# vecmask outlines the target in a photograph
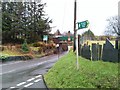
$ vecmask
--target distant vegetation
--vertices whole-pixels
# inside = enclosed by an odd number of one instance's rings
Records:
[[[48,42],[48,44],[47,44],[43,42],[36,42],[32,44],[27,44],[27,43],[25,40],[24,43],[22,45],[18,44],[14,45],[10,45],[10,44],[6,46],[7,45],[1,46],[0,47],[2,51],[0,54],[0,55],[4,55],[7,56],[5,55],[10,56],[20,56],[26,54],[32,54],[34,56],[43,54],[47,52],[47,53],[53,51],[54,51],[55,47],[54,43],[52,42]]]
[[[93,32],[89,29],[89,30],[84,32],[82,35],[82,37],[86,39],[87,40],[94,40],[95,38],[95,36]]]
[[[105,34],[108,35],[116,35],[120,37],[120,17],[118,16],[113,16],[111,17],[106,20],[108,23],[107,28],[106,26]]]
[[[46,4],[42,4],[40,1],[40,3],[32,2],[2,2],[2,43],[23,43],[24,41],[24,39],[26,39],[28,43],[32,43],[37,41],[42,40],[43,35],[45,34],[49,34],[50,30],[50,25],[48,24],[52,23],[52,20],[51,20],[45,15],[44,8]]]

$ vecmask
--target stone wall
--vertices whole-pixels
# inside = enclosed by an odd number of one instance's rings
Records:
[[[108,39],[107,38],[105,45],[104,43],[103,47],[102,60],[104,61],[117,62],[118,62],[118,49],[115,49],[113,45],[112,45]]]
[[[90,59],[91,61],[91,53],[90,46],[84,45],[81,49],[81,56],[87,59]]]
[[[117,47],[116,49],[117,45],[115,45],[115,47],[110,43],[109,39],[106,39],[106,42],[103,46],[103,48],[101,44],[100,46],[98,42],[98,44],[92,44],[92,46],[91,47],[87,45],[81,46],[80,44],[79,47],[79,51],[78,49],[79,53],[79,56],[81,56],[87,59],[91,60],[92,58],[93,61],[100,60],[112,62],[119,62],[120,60],[119,61],[120,57],[120,51]],[[118,44],[117,42],[116,44]]]

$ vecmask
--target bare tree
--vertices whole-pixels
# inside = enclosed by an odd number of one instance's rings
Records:
[[[108,25],[106,29],[105,34],[110,35],[116,34],[116,35],[120,37],[120,17],[116,16],[112,16],[114,17],[109,17],[111,18],[107,19],[108,23]]]

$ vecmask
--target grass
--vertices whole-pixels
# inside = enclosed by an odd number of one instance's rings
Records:
[[[31,51],[29,52],[24,53],[19,50],[15,48],[14,50],[6,49],[0,52],[0,60],[1,58],[1,57],[5,57],[14,56],[22,56],[26,55],[31,56],[35,58],[39,58],[46,55],[48,52],[46,53],[42,52],[40,53],[38,52],[39,48],[40,47],[30,47]],[[51,52],[52,54],[52,51]]]
[[[0,53],[0,54],[10,56],[20,56],[23,55],[19,52],[14,50],[14,51],[9,50],[5,50]]]
[[[29,48],[33,51],[38,51],[39,49],[39,47],[31,47]]]
[[[16,47],[15,50],[6,49],[0,52],[0,55],[11,56],[21,56],[25,55],[24,53],[20,52],[20,49],[19,51]],[[31,51],[36,51],[37,52],[39,48],[37,47],[30,47]],[[25,54],[29,54],[30,53],[28,53]]]
[[[76,69],[76,55],[72,52],[69,53],[63,57],[49,70],[47,74],[45,74],[45,80],[49,88],[117,88],[118,86],[118,63],[114,63],[99,61],[90,61],[81,57],[79,57],[79,70]]]

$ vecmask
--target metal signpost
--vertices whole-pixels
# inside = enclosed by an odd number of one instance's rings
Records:
[[[77,61],[77,71],[79,69],[79,65],[78,58],[78,39],[77,30],[76,33],[76,49]]]
[[[77,62],[77,71],[79,68],[78,55],[78,38],[77,31],[81,29],[87,28],[89,24],[88,20],[85,21],[76,23],[78,24],[78,29],[76,31],[76,50]]]

